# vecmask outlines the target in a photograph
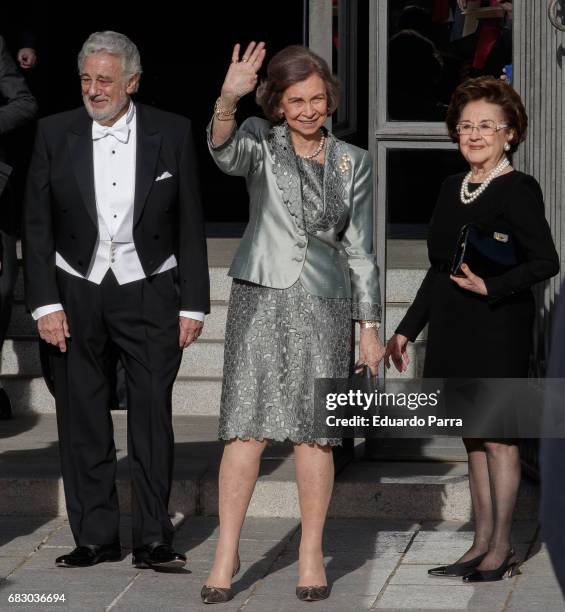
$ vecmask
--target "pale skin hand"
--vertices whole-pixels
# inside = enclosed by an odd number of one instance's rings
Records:
[[[195,341],[201,335],[204,324],[202,321],[180,316],[179,319],[179,346],[182,350],[187,347]]]
[[[40,337],[46,342],[58,347],[61,352],[65,353],[67,349],[66,342],[66,338],[70,338],[70,331],[64,311],[60,310],[40,317],[37,322],[38,330]]]
[[[407,351],[408,339],[406,336],[399,334],[394,334],[387,343],[385,358],[384,357],[386,369],[390,369],[390,359],[392,359],[393,363],[398,371],[402,373],[407,370],[410,360]]]
[[[497,0],[499,5],[503,8],[506,12],[511,13],[513,12],[513,4],[514,3],[503,0]]]
[[[35,50],[32,48],[22,48],[18,51],[17,58],[20,68],[26,70],[32,68],[36,65],[37,61],[37,56]]]
[[[359,358],[355,367],[356,371],[360,370],[360,365],[364,364],[368,365],[372,376],[376,376],[377,374],[379,364],[385,355],[385,349],[377,333],[375,328],[361,328],[360,335],[360,339]]]
[[[461,277],[452,275],[449,277],[461,288],[484,296],[488,295],[488,293],[484,280],[480,277],[471,272],[467,264],[462,264],[461,269],[465,276]]]
[[[241,98],[254,90],[257,84],[257,73],[263,63],[266,53],[264,42],[250,42],[240,60],[240,43],[235,44],[232,54],[232,60],[226,75],[221,91],[221,105],[224,110],[233,110]],[[225,121],[214,120],[212,128],[212,139],[215,145],[222,145],[232,133],[235,121],[233,118]]]

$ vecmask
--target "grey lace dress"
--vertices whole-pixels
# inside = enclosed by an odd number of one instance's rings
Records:
[[[233,279],[227,317],[222,395],[218,438],[228,440],[233,438],[284,441],[337,445],[342,443],[340,438],[316,438],[314,422],[314,382],[316,378],[345,378],[349,374],[351,346],[351,300],[347,298],[327,298],[310,294],[299,280],[288,289],[276,289]],[[296,157],[301,180],[305,227],[311,237],[319,227],[331,222],[332,210],[324,211],[323,196],[324,165]]]

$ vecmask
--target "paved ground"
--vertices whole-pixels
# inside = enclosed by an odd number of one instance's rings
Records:
[[[333,586],[331,599],[310,606],[297,601],[294,595],[297,573],[298,522],[293,519],[255,519],[246,521],[240,549],[242,569],[235,583],[236,599],[218,609],[270,612],[309,609],[351,611],[373,609],[388,611],[464,610],[529,612],[540,609],[550,612],[565,611],[565,607],[546,552],[537,539],[537,528],[534,522],[517,522],[514,531],[514,541],[518,557],[527,559],[521,567],[522,574],[511,579],[482,586],[465,585],[458,579],[435,579],[428,577],[426,571],[430,566],[455,559],[467,546],[471,538],[470,525],[460,523],[420,523],[381,521],[369,519],[335,519],[328,522],[325,546],[328,576]],[[2,517],[0,521],[0,611],[18,610],[135,611],[191,611],[211,608],[200,603],[199,592],[210,566],[217,535],[217,519],[203,517],[177,518],[178,528],[176,546],[188,555],[188,570],[181,573],[162,573],[132,569],[127,519],[124,521],[122,539],[126,553],[122,561],[86,569],[60,569],[53,566],[54,558],[72,548],[72,538],[66,520],[17,517]],[[18,604],[9,602],[12,595],[64,593],[65,604]]]

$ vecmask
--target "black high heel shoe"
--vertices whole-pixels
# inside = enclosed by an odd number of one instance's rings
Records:
[[[478,566],[485,557],[487,553],[486,552],[465,562],[436,567],[428,570],[428,575],[439,577],[461,577],[469,573],[473,569]]]
[[[231,587],[227,588],[204,585],[201,591],[201,598],[203,603],[207,604],[224,603],[230,601],[234,596],[233,591]],[[233,578],[240,570],[240,558],[238,553],[237,555],[236,564],[232,576]]]
[[[514,555],[514,550],[510,550],[506,558],[499,567],[492,570],[479,570],[477,569],[463,576],[462,580],[467,583],[484,582],[498,581],[506,578],[510,578],[520,573],[518,562],[509,563]]]

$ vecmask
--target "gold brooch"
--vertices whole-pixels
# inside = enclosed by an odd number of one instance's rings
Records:
[[[351,163],[351,158],[348,153],[344,153],[341,157],[341,160],[339,164],[339,168],[342,173],[343,174],[349,171]]]

